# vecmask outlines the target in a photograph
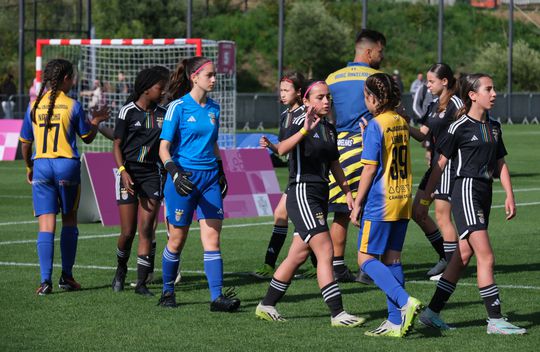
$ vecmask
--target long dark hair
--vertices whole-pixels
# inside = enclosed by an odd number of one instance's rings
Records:
[[[376,73],[369,76],[366,81],[365,86],[368,91],[376,97],[379,102],[375,115],[380,114],[388,110],[395,110],[401,103],[401,93],[399,87],[395,81],[390,75],[383,73]]]
[[[442,79],[447,78],[448,84],[446,92],[441,95],[439,99],[439,103],[438,112],[441,112],[445,110],[451,98],[458,90],[458,83],[450,66],[444,63],[437,63],[430,67],[428,71],[434,74],[438,79]]]
[[[137,75],[135,81],[134,88],[129,97],[126,103],[133,102],[137,101],[142,94],[147,90],[156,84],[162,82],[166,84],[168,77],[168,70],[161,66],[154,66],[154,67],[141,70]]]
[[[460,97],[463,103],[463,105],[457,113],[457,116],[460,116],[470,111],[472,105],[472,101],[469,95],[469,91],[478,92],[481,83],[480,80],[481,78],[486,77],[492,79],[492,77],[487,74],[483,73],[476,73],[472,74],[468,74],[464,75],[461,79],[460,86]]]
[[[73,65],[69,61],[62,59],[54,59],[48,62],[43,73],[43,81],[36,99],[31,111],[32,122],[36,124],[36,110],[43,97],[46,86],[47,84],[50,88],[49,105],[44,123],[47,129],[51,127],[50,121],[53,114],[55,101],[58,95],[58,89],[66,76],[70,79],[73,77]]]
[[[280,83],[286,81],[286,82],[290,82],[292,84],[295,91],[301,90],[304,84],[305,80],[305,78],[300,72],[296,71],[289,71],[284,74],[280,81]],[[302,105],[302,97],[298,96],[296,100],[296,102],[300,105]]]
[[[191,75],[204,65],[212,60],[202,56],[196,56],[188,59],[183,59],[177,66],[175,70],[170,76],[169,85],[166,93],[167,101],[170,102],[183,96],[189,92],[192,88]]]

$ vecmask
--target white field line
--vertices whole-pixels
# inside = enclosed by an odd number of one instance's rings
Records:
[[[116,270],[116,267],[110,266],[86,265],[75,265],[74,268],[79,269],[100,270],[104,270],[111,271]],[[0,262],[0,266],[11,267],[39,267],[39,263],[31,263],[9,262]],[[498,288],[513,289],[540,290],[540,287],[536,286],[524,285],[502,285],[498,284]],[[427,280],[425,281],[414,280],[405,282],[408,284],[429,285],[436,286],[436,282]],[[205,272],[201,270],[186,270],[182,269],[181,272],[187,274],[205,274]],[[224,272],[224,275],[235,275],[246,276],[250,274],[247,272]],[[458,286],[478,287],[476,283],[465,283],[461,282],[463,283],[458,283]],[[61,264],[52,264],[56,268],[61,268]],[[161,269],[155,269],[155,272],[161,272]],[[129,268],[133,271],[136,271],[136,268]]]
[[[259,223],[253,223],[239,224],[223,225],[223,228],[236,228],[249,227],[263,225],[272,225],[274,222],[263,222]],[[96,235],[79,236],[78,239],[81,240],[101,238],[115,237],[120,236],[118,232],[113,233]],[[0,242],[0,246],[4,245],[19,244],[36,243],[36,238],[31,240],[22,240],[6,241]],[[156,233],[165,233],[167,230],[157,230]],[[193,227],[189,230],[196,230],[200,229],[200,227]],[[55,241],[60,241],[59,236],[55,236]]]

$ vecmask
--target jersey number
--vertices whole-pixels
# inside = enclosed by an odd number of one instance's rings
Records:
[[[50,129],[55,128],[54,136],[53,151],[53,152],[57,152],[58,146],[58,139],[59,135],[60,125],[59,123],[51,123],[50,125]],[[46,124],[39,124],[39,126],[44,128],[43,142],[43,146],[42,153],[47,153],[47,138],[49,130],[46,126]]]
[[[399,176],[402,179],[407,179],[408,172],[407,163],[407,145],[402,145],[400,146],[395,146],[392,150],[392,159],[390,171],[390,175],[393,180],[397,180]]]

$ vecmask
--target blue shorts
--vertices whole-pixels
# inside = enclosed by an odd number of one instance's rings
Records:
[[[175,226],[182,226],[191,225],[194,211],[197,210],[197,219],[217,219],[222,220],[224,215],[223,208],[223,202],[221,196],[221,190],[218,181],[219,179],[218,170],[186,170],[192,172],[192,176],[189,177],[195,186],[191,194],[184,196],[180,196],[176,191],[174,184],[170,175],[167,175],[164,192],[167,214],[167,219],[169,223]]]
[[[32,188],[34,211],[35,217],[45,214],[57,214],[61,208],[63,214],[67,214],[78,209],[80,194],[80,159],[56,158],[57,159],[46,158],[39,158],[34,161]]]
[[[409,220],[387,221],[373,221],[362,219],[358,237],[357,249],[361,252],[371,254],[382,255],[388,250],[392,250],[401,252],[403,247],[407,228]]]

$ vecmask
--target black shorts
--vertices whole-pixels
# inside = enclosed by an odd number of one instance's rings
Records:
[[[294,233],[299,235],[306,244],[311,238],[318,234],[329,230],[327,222],[328,208],[328,200],[329,188],[327,183],[294,183],[289,185],[287,196],[286,206],[288,215],[295,227]]]
[[[122,183],[121,175],[117,174],[116,179],[116,197],[118,205],[125,204],[130,204],[137,203],[139,198],[153,199],[161,201],[163,198],[163,190],[165,179],[164,170],[155,164],[149,164],[126,162],[125,167],[134,184],[133,187],[135,192],[133,196],[129,193]]]
[[[456,226],[460,239],[466,239],[472,232],[482,230],[487,230],[489,222],[489,218],[492,201],[492,182],[470,178],[456,178],[454,189],[452,195],[452,212]]]
[[[452,193],[454,187],[455,179],[455,169],[452,165],[450,159],[447,165],[444,170],[439,181],[436,186],[434,193],[434,199],[444,200],[450,202]],[[424,191],[432,171],[432,166],[426,172],[423,177],[417,189]]]

